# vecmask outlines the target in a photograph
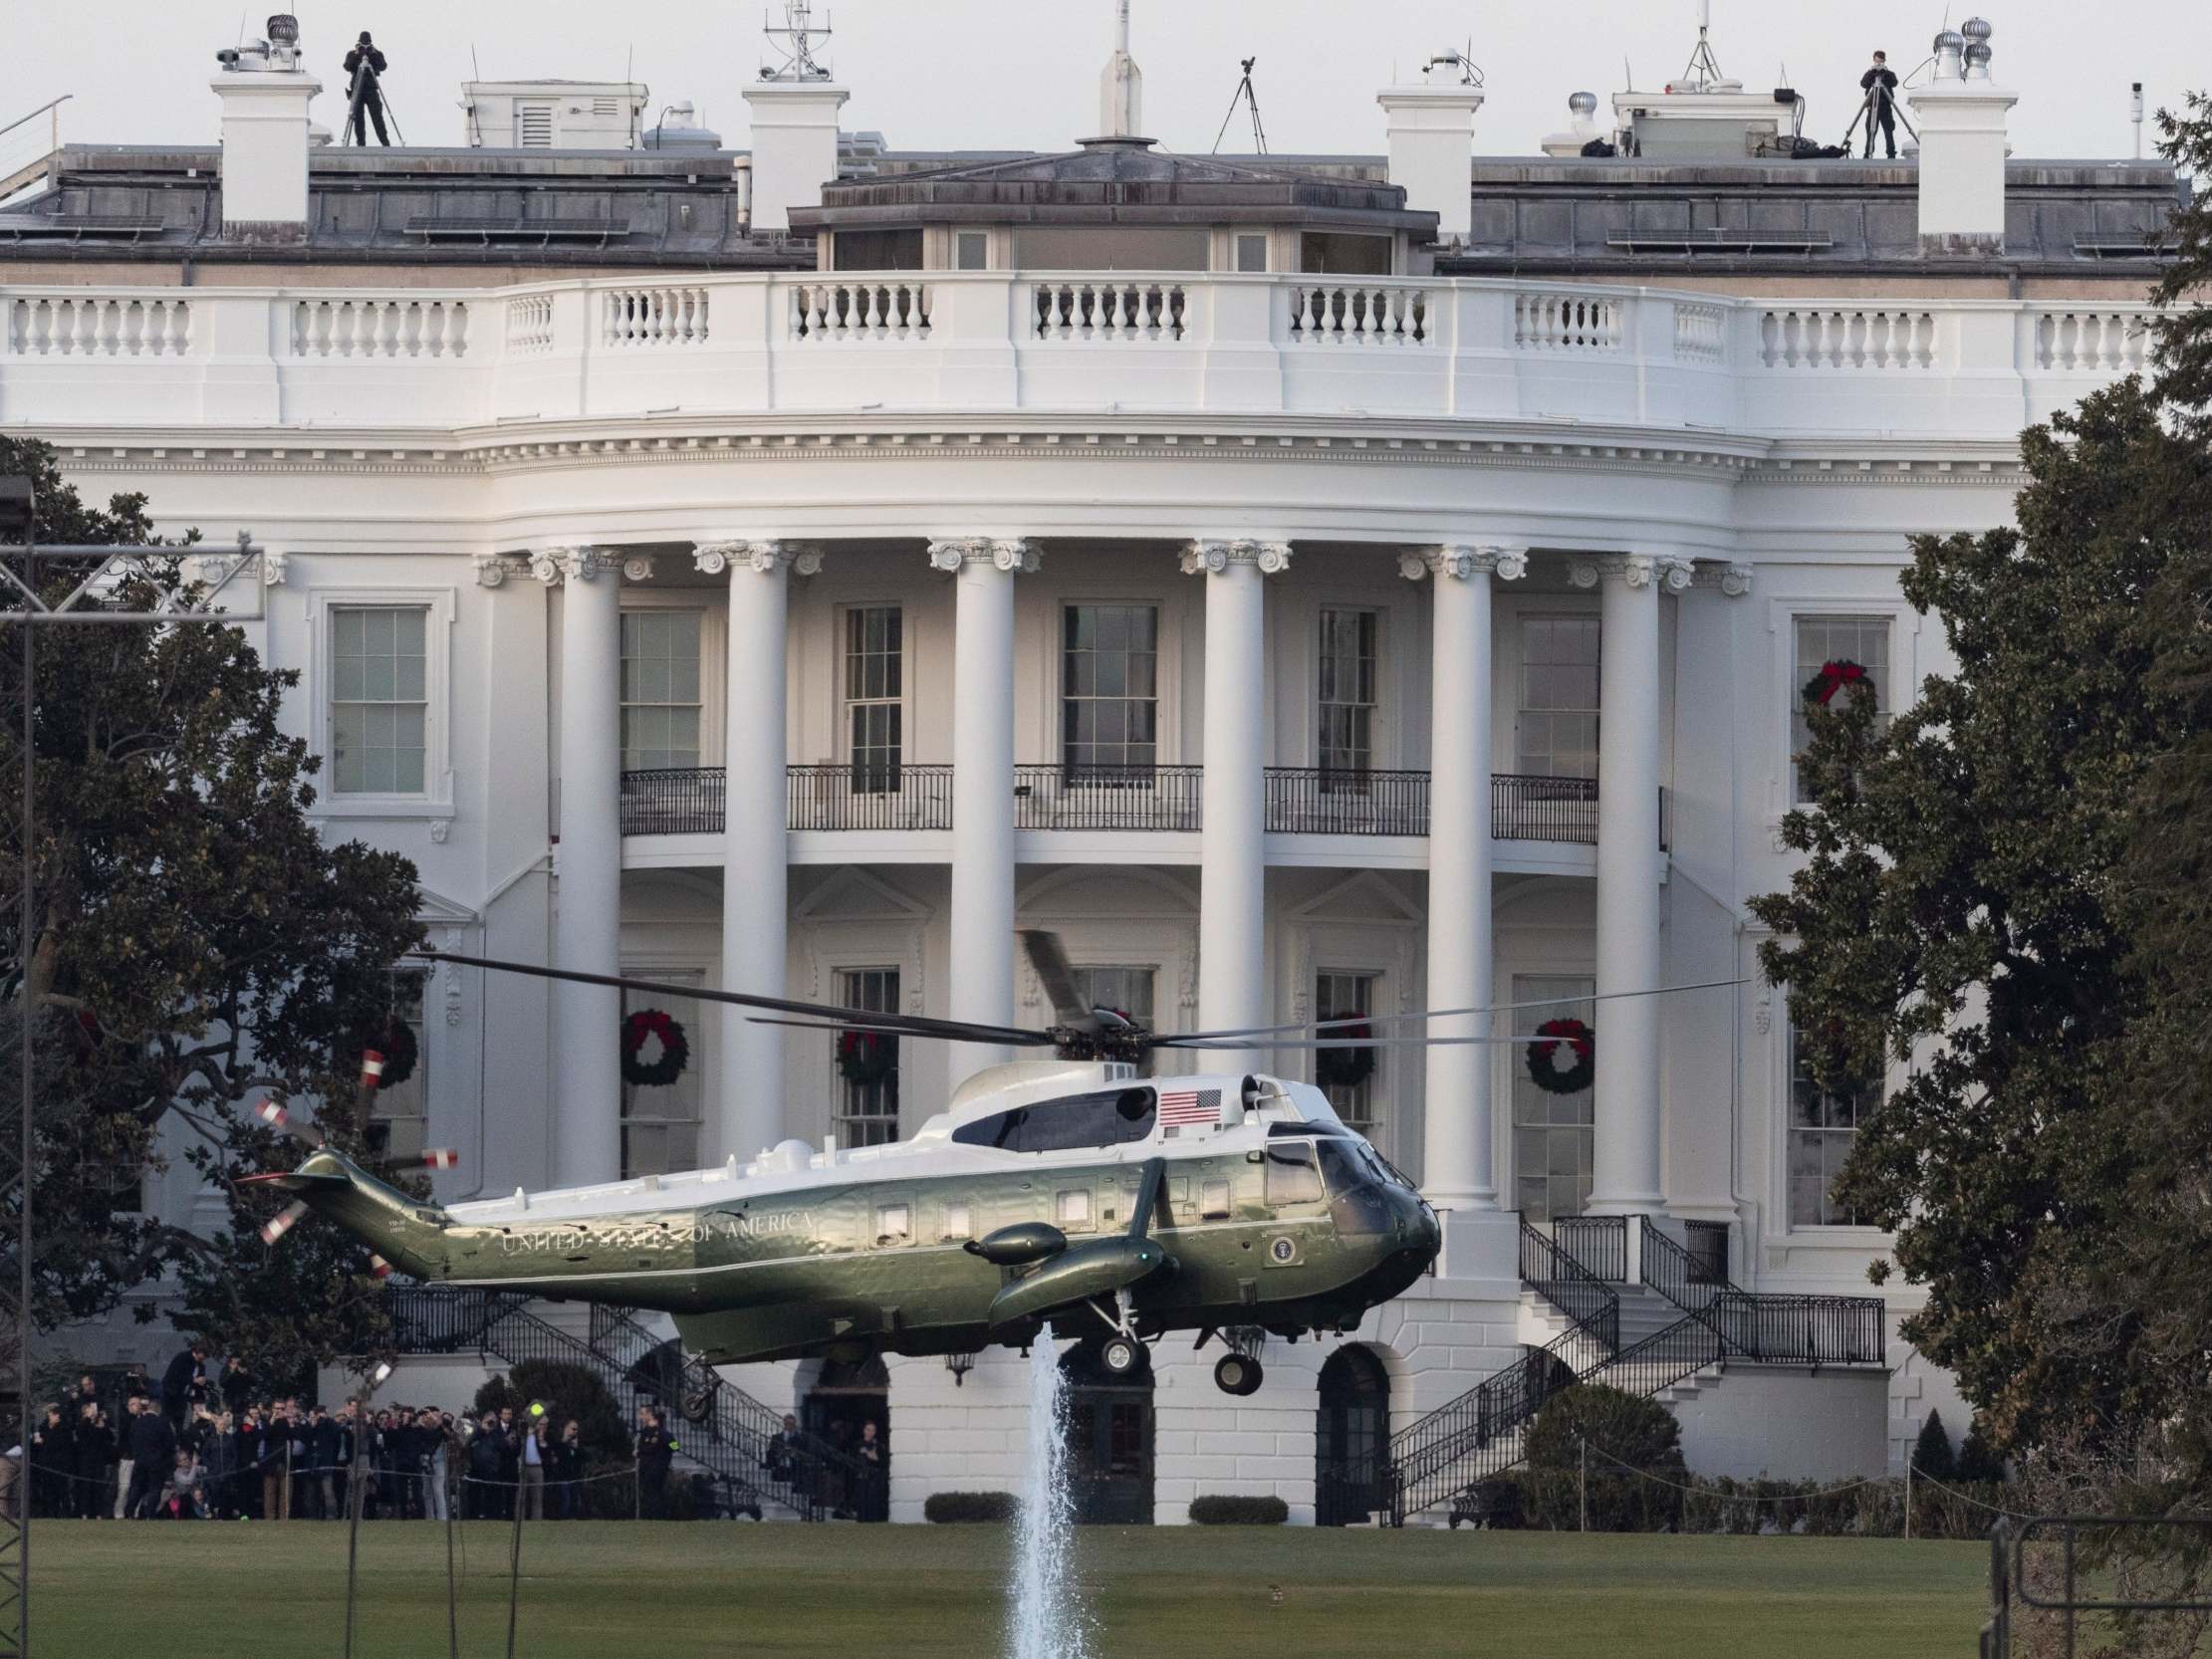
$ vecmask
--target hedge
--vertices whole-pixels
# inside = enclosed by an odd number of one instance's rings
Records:
[[[1653,1472],[1657,1479],[1688,1490],[1675,1492],[1617,1470],[1601,1481],[1593,1465],[1590,1501],[1592,1530],[1747,1535],[1797,1532],[1808,1536],[1900,1538],[1904,1531],[1905,1484],[1901,1476],[1854,1483],[1688,1477],[1668,1466]],[[1581,1525],[1577,1472],[1521,1468],[1476,1484],[1454,1506],[1453,1525],[1466,1521],[1497,1528],[1528,1527],[1573,1532]],[[1948,1490],[1917,1480],[1912,1487],[1913,1538],[1975,1541],[1986,1539],[1996,1510],[2019,1510],[2017,1490],[2001,1482],[1951,1483]],[[1670,1520],[1664,1504],[1632,1494],[1630,1486],[1666,1496],[1678,1507]]]
[[[1018,1502],[1012,1493],[987,1490],[983,1492],[947,1492],[931,1494],[924,1501],[924,1520],[935,1524],[1012,1523],[1018,1512]]]
[[[1290,1515],[1286,1501],[1273,1496],[1215,1495],[1197,1497],[1188,1506],[1188,1520],[1197,1525],[1273,1526],[1286,1524]]]

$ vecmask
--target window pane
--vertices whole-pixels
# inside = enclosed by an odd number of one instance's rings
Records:
[[[331,611],[333,788],[338,793],[423,793],[426,768],[427,699],[426,608],[418,606],[341,606]]]
[[[1063,703],[1062,724],[1065,764],[1077,768],[1150,766],[1155,759],[1157,611],[1150,605],[1075,604],[1064,611]]]

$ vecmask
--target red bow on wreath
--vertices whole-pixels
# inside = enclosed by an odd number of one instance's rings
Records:
[[[643,1008],[625,1017],[622,1027],[623,1054],[620,1067],[624,1080],[634,1086],[665,1087],[681,1076],[688,1064],[688,1043],[682,1026],[663,1010]],[[657,1060],[647,1064],[639,1056],[648,1038],[657,1038],[661,1052]]]
[[[895,1040],[882,1033],[850,1029],[840,1033],[837,1043],[837,1064],[841,1076],[853,1083],[866,1085],[883,1080],[895,1068],[897,1058]]]
[[[1595,1069],[1595,1039],[1593,1029],[1579,1018],[1560,1018],[1538,1025],[1536,1039],[1526,1047],[1526,1064],[1531,1079],[1545,1091],[1562,1094],[1580,1093],[1593,1085]],[[1563,1044],[1575,1059],[1571,1066],[1561,1066],[1558,1054]]]
[[[1828,706],[1839,691],[1846,687],[1870,686],[1870,677],[1862,665],[1846,659],[1827,661],[1803,689],[1805,700]]]

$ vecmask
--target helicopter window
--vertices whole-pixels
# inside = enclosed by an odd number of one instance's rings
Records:
[[[1216,1220],[1227,1219],[1231,1213],[1231,1183],[1225,1180],[1206,1180],[1201,1183],[1201,1217],[1206,1220]]]
[[[1090,1230],[1092,1223],[1092,1193],[1087,1189],[1061,1190],[1057,1195],[1057,1216],[1059,1224],[1064,1231]]]
[[[1271,1208],[1317,1201],[1324,1197],[1320,1176],[1315,1164],[1315,1150],[1312,1142],[1288,1142],[1268,1146],[1266,1156],[1266,1200]]]
[[[1340,1194],[1358,1188],[1374,1185],[1379,1176],[1371,1160],[1363,1156],[1353,1141],[1338,1139],[1326,1139],[1316,1143],[1321,1167],[1331,1194]]]
[[[1109,1146],[1148,1138],[1156,1116],[1155,1092],[1147,1086],[1065,1097],[997,1113],[954,1128],[954,1142],[1022,1152],[1040,1152]]]
[[[972,1210],[967,1203],[949,1203],[944,1207],[941,1238],[945,1240],[963,1240],[973,1237]]]
[[[906,1204],[880,1205],[876,1210],[876,1242],[878,1246],[908,1243],[911,1235],[910,1210]]]

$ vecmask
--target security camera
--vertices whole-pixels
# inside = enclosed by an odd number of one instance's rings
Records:
[[[240,59],[240,53],[238,49],[220,49],[216,54],[217,61],[227,68],[236,69]]]

